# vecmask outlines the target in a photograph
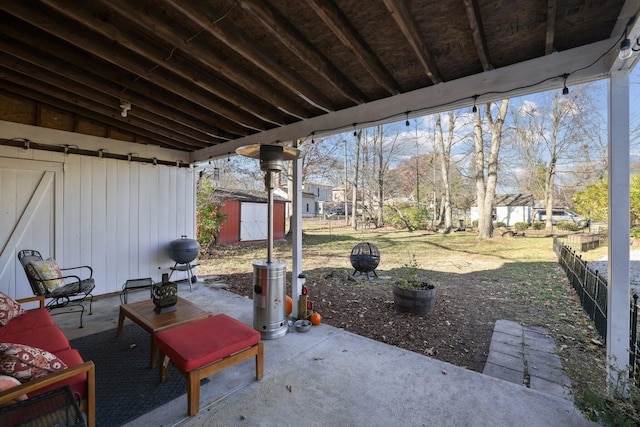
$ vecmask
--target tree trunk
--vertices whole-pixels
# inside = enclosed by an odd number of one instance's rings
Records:
[[[352,202],[351,225],[354,230],[357,230],[357,198],[358,192],[359,170],[360,149],[362,133],[362,130],[358,130],[356,137],[356,143],[355,160],[354,173],[352,193]],[[345,215],[348,215],[348,209],[345,213]]]
[[[478,213],[478,222],[479,238],[487,238],[491,236],[491,229],[486,227],[485,220],[484,209],[485,191],[484,160],[484,147],[479,107],[474,114],[474,135],[475,157],[475,175],[476,197]]]
[[[559,129],[563,116],[560,106],[560,102],[558,93],[557,91],[553,99],[553,114],[549,148],[550,156],[548,165],[546,169],[545,184],[545,197],[546,219],[545,229],[549,231],[553,230],[553,225],[552,218],[554,199],[554,181],[556,170],[558,155],[558,135]]]
[[[494,122],[491,111],[491,104],[487,103],[485,107],[485,115],[491,131],[491,143],[487,169],[487,175],[485,183],[484,199],[483,204],[483,229],[479,231],[479,238],[493,237],[493,213],[495,194],[497,184],[498,166],[503,126],[508,108],[509,99],[503,99],[500,105],[497,117]],[[479,200],[478,204],[482,203]]]
[[[380,227],[383,226],[383,219],[384,197],[384,161],[382,139],[382,126],[380,125],[378,129],[378,133],[379,137],[377,153],[378,161],[378,186],[377,190],[378,200],[378,209],[377,216],[376,227]]]
[[[450,233],[452,226],[451,197],[450,190],[449,170],[450,146],[445,146],[443,132],[441,122],[441,115],[437,113],[435,126],[436,132],[436,138],[439,146],[440,156],[440,169],[443,185],[441,209],[441,223],[444,227],[444,233]],[[453,112],[449,112],[449,125],[451,126]],[[449,134],[450,136],[453,130],[449,127]]]

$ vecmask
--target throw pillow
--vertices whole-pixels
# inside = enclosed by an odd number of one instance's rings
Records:
[[[24,383],[24,382],[44,376],[50,373],[56,372],[67,368],[67,365],[55,355],[47,351],[40,349],[20,344],[6,343],[0,343],[0,374],[11,376]]]
[[[21,315],[24,311],[21,305],[10,297],[0,291],[0,325],[4,326],[4,325],[8,324],[10,320]]]
[[[62,273],[57,263],[54,259],[50,258],[49,259],[40,261],[36,260],[29,262],[34,268],[40,279],[44,281],[44,285],[51,291],[52,291],[64,285],[64,279],[62,279]]]
[[[0,392],[8,390],[21,384],[20,381],[10,376],[0,375]],[[27,399],[27,395],[25,394],[19,396],[13,400],[7,402],[2,406],[7,406],[20,401]]]

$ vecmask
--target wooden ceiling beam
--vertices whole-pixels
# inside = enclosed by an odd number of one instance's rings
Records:
[[[557,0],[548,0],[547,13],[547,27],[546,36],[545,51],[545,55],[550,55],[554,50],[555,35],[557,6]]]
[[[363,39],[333,1],[329,0],[306,0],[309,5],[314,11],[352,53],[375,80],[386,90],[393,95],[400,93],[401,89],[389,71],[385,68],[383,64],[370,47]]]
[[[477,54],[484,71],[488,71],[493,69],[490,59],[488,49],[477,2],[477,0],[463,0],[473,39]]]
[[[212,35],[233,49],[237,53],[275,79],[281,84],[310,104],[327,112],[333,111],[334,107],[332,102],[312,84],[306,81],[299,75],[279,62],[271,55],[259,46],[245,33],[230,21],[225,19],[219,20],[220,15],[212,15],[212,8],[204,8],[201,4],[195,5],[190,1],[180,0],[162,0],[203,28]]]
[[[177,139],[162,135],[151,130],[147,130],[102,114],[88,110],[72,102],[62,100],[56,97],[50,96],[35,88],[43,89],[40,82],[32,82],[33,85],[25,86],[4,79],[0,79],[0,88],[12,93],[34,101],[38,103],[53,107],[57,109],[82,116],[88,119],[107,126],[111,126],[133,134],[137,134],[146,138],[149,142],[154,143],[162,147],[176,149],[184,151],[193,151],[194,147]]]
[[[175,46],[181,51],[189,54],[192,59],[198,61],[205,67],[210,68],[220,75],[232,80],[237,85],[252,95],[260,98],[274,107],[294,117],[302,119],[308,117],[309,113],[298,103],[294,101],[282,91],[274,90],[261,78],[235,62],[222,58],[217,50],[197,38],[192,38],[184,33],[178,34],[178,26],[171,22],[155,8],[146,8],[142,2],[125,0],[100,0],[126,17],[135,16],[136,24],[142,26],[147,31]]]
[[[229,120],[202,108],[181,97],[168,93],[163,89],[140,80],[130,86],[123,95],[122,90],[124,82],[118,83],[122,78],[115,67],[108,67],[102,62],[70,46],[61,47],[54,39],[34,30],[27,32],[19,30],[5,23],[0,38],[0,50],[29,63],[41,65],[51,71],[101,91],[106,94],[119,98],[125,98],[136,105],[147,108],[169,120],[174,120],[196,129],[223,139],[232,139],[236,136],[247,134],[246,129]],[[30,33],[38,39],[38,49],[30,46],[22,39]],[[56,52],[57,58],[51,57],[48,52]],[[100,72],[99,76],[93,73]]]
[[[52,73],[34,64],[28,63],[0,51],[0,64],[6,68],[44,83],[54,88],[58,88],[96,103],[100,108],[100,112],[106,112],[110,114],[114,112],[120,113],[120,99],[105,94],[78,82],[57,74]],[[174,121],[171,121],[133,103],[133,109],[129,112],[130,116],[139,118],[172,132],[178,133],[191,140],[200,142],[196,146],[202,147],[224,141]],[[56,97],[57,91],[47,94]],[[89,105],[84,108],[96,111]]]
[[[363,92],[359,89],[324,55],[312,44],[278,11],[272,7],[264,0],[241,0],[237,3],[244,9],[253,15],[268,30],[292,52],[305,62],[343,95],[357,104],[364,103],[367,99]]]
[[[4,10],[26,22],[49,33],[54,36],[121,68],[133,74],[139,78],[145,79],[174,93],[179,96],[183,96],[220,115],[251,129],[263,130],[269,127],[261,120],[252,115],[240,112],[226,101],[205,95],[193,84],[178,80],[175,75],[164,72],[162,68],[154,69],[149,62],[130,55],[130,51],[115,48],[114,44],[102,37],[96,37],[96,33],[91,32],[86,29],[58,17],[54,20],[41,5],[33,5],[29,0],[12,2],[3,5]],[[69,31],[70,27],[74,27],[74,31]],[[38,40],[32,42],[37,46]]]
[[[282,112],[265,103],[256,102],[246,93],[241,92],[210,73],[205,72],[185,62],[176,51],[176,47],[169,49],[150,42],[151,38],[141,38],[139,34],[134,34],[132,30],[125,31],[132,26],[122,21],[122,17],[115,11],[93,5],[95,9],[76,7],[70,8],[67,1],[59,0],[40,0],[68,18],[78,22],[126,49],[154,63],[156,67],[164,68],[209,93],[226,101],[263,121],[278,125],[282,125],[288,122]],[[146,73],[150,75],[154,74],[156,70]]]
[[[398,25],[421,64],[426,74],[434,85],[442,82],[442,78],[434,59],[433,58],[424,42],[417,25],[411,15],[406,3],[402,0],[384,0],[385,5]]]

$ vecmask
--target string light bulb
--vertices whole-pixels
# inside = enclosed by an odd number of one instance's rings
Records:
[[[410,126],[410,123],[408,117],[409,113],[408,111],[404,114],[406,114],[406,119],[405,126],[408,127]]]
[[[472,112],[475,113],[477,112],[477,108],[476,103],[478,96],[479,95],[475,95],[473,96],[474,100],[473,106],[472,108]]]
[[[564,74],[563,76],[564,80],[564,86],[562,92],[563,95],[567,95],[569,94],[569,90],[567,86],[567,79],[569,75],[568,74]]]
[[[353,124],[354,130],[353,135],[354,137],[357,136],[356,123]]]
[[[620,45],[620,49],[618,55],[621,60],[624,60],[629,58],[632,56],[633,52],[631,48],[631,42],[629,38],[627,33],[629,23],[625,28],[624,33],[624,37]]]

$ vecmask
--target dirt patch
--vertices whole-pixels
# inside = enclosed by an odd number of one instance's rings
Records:
[[[437,286],[435,309],[423,318],[406,313],[397,313],[394,307],[391,281],[372,278],[369,282],[362,276],[353,277],[349,271],[334,269],[326,271],[315,271],[310,273],[305,285],[309,288],[309,299],[315,302],[314,309],[321,314],[324,323],[379,341],[432,357],[479,372],[483,370],[487,358],[495,320],[505,317],[512,318],[505,309],[504,298],[507,284],[488,282],[482,278],[470,279],[468,275],[455,275],[433,272],[430,278]],[[228,284],[230,291],[252,298],[253,275],[249,273],[221,275],[221,279]]]

